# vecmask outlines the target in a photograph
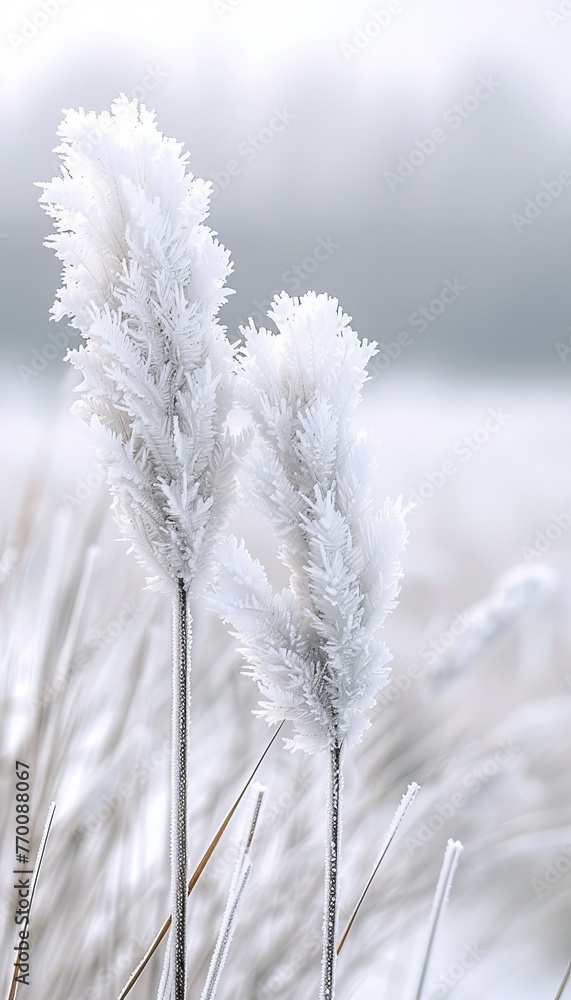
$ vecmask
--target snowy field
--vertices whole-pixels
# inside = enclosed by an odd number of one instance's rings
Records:
[[[571,402],[564,383],[459,382],[399,377],[389,369],[367,385],[361,418],[380,440],[379,501],[388,495],[414,500],[400,606],[387,622],[386,639],[394,654],[392,682],[382,694],[362,743],[346,760],[341,928],[363,888],[399,799],[413,779],[423,787],[370,890],[339,960],[338,1000],[412,996],[446,839],[459,838],[465,846],[423,995],[459,1000],[554,997],[569,959],[568,913],[571,896],[571,807],[568,789],[571,695],[569,610],[571,603]],[[37,971],[25,996],[83,1000],[115,996],[168,913],[170,610],[167,599],[143,589],[143,574],[118,541],[107,495],[83,432],[69,413],[73,376],[45,398],[6,386],[2,413],[0,604],[2,618],[1,759],[3,787],[9,787],[16,756],[31,764],[33,838],[36,845],[52,799],[57,812],[34,905],[32,962]],[[235,1000],[302,1000],[317,995],[320,960],[324,784],[320,760],[284,752],[277,738],[257,777],[269,788],[253,850],[253,873],[220,993]],[[191,866],[198,860],[272,734],[250,713],[256,702],[256,687],[240,674],[240,659],[221,624],[196,604],[191,738]],[[239,809],[190,899],[190,998],[200,996],[248,807]],[[16,892],[11,886],[14,817],[9,806],[0,818],[0,894],[1,980],[7,983],[12,960]],[[282,583],[273,537],[245,510],[234,527]],[[133,1000],[155,997],[161,962],[154,961],[132,991]]]

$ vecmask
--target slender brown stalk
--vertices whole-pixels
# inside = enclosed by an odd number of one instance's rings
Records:
[[[367,893],[380,867],[404,816],[420,789],[418,783],[414,782],[409,785],[406,793],[402,798],[388,831],[381,849],[381,853],[349,919],[337,946],[337,955],[339,955]]]
[[[337,924],[338,896],[338,872],[341,832],[341,820],[340,805],[342,781],[341,776],[341,744],[335,740],[330,749],[328,795],[328,829],[325,856],[325,892],[323,926],[323,946],[320,1000],[334,1000],[335,992],[336,951],[335,942]]]
[[[172,904],[172,930],[171,939],[174,986],[173,1000],[186,1000],[187,973],[186,966],[187,865],[187,753],[188,731],[191,629],[191,621],[188,606],[188,598],[183,579],[178,580],[178,591],[173,604],[173,659],[172,717],[171,786],[171,882]]]
[[[28,900],[29,905],[26,918],[20,929],[20,943],[17,951],[8,999],[9,1000],[15,1000],[17,994],[21,962],[23,947],[23,941],[21,934],[28,931],[32,904],[43,859],[56,807],[54,801],[50,805],[46,822],[38,850],[31,880],[30,889]]]
[[[188,884],[188,896],[191,893],[197,883],[221,838],[249,787],[263,761],[284,725],[283,721],[278,727],[254,767],[238,796],[223,819],[209,845],[193,874]],[[131,975],[118,996],[117,1000],[125,1000],[171,927],[172,918],[170,914],[153,940],[147,951]]]

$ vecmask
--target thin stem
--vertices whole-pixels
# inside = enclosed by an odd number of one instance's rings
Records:
[[[352,927],[360,908],[401,823],[409,808],[421,788],[416,782],[412,782],[408,787],[406,792],[402,797],[386,835],[381,850],[379,857],[367,882],[350,917],[337,947],[337,956],[341,951],[342,947]]]
[[[178,591],[173,604],[173,649],[172,724],[171,789],[171,866],[172,928],[171,939],[174,986],[173,1000],[186,1000],[186,923],[187,901],[187,735],[188,727],[191,624],[186,590],[183,581],[178,580]]]
[[[415,1000],[421,1000],[425,982],[431,958],[435,939],[440,921],[448,900],[459,858],[463,848],[462,842],[450,840],[447,843],[443,862],[432,906],[427,942],[417,988],[415,995]]]
[[[264,794],[266,789],[259,785],[256,790],[257,794],[250,825],[237,858],[227,901],[214,951],[211,960],[205,985],[202,992],[201,1000],[214,1000],[230,947],[236,922],[238,908],[251,872],[252,864],[249,854],[257,823]]]
[[[341,774],[341,744],[335,740],[330,747],[328,795],[328,830],[325,855],[325,890],[323,928],[323,946],[320,1000],[334,1000],[335,992],[336,950],[335,945],[338,903],[338,872],[341,832],[340,800],[342,783]]]
[[[562,981],[556,996],[554,1000],[561,1000],[567,984],[571,975],[571,961],[568,965]]]

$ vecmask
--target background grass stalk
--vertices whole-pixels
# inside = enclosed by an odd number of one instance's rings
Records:
[[[567,984],[571,976],[571,962],[569,962],[565,973],[562,981],[558,990],[555,1000],[561,1000]]]
[[[328,794],[328,829],[325,856],[325,890],[323,930],[322,976],[321,981],[320,1000],[333,1000],[335,993],[336,950],[335,945],[338,903],[338,869],[341,834],[341,821],[340,804],[342,783],[341,770],[341,744],[336,740],[330,748]]]
[[[186,964],[187,863],[187,752],[191,637],[191,623],[188,605],[188,596],[183,582],[180,578],[173,606],[173,660],[171,794],[171,859],[172,931],[171,941],[174,977],[174,1000],[185,1000],[187,979]]]

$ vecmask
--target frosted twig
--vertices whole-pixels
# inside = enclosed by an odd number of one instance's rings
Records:
[[[23,941],[22,935],[27,931],[29,924],[32,905],[40,871],[55,811],[56,805],[53,801],[49,807],[46,821],[37,854],[30,885],[30,889],[28,899],[28,908],[25,920],[20,927],[19,935],[20,943],[17,947],[17,952],[8,1000],[15,1000],[17,993],[19,983],[17,977],[19,975]]]
[[[399,827],[413,801],[420,790],[420,786],[416,782],[412,782],[403,795],[385,837],[379,857],[341,936],[337,949],[338,956],[355,920],[360,908]]]
[[[249,854],[265,790],[262,786],[258,785],[255,805],[249,828],[235,865],[231,884],[218,936],[208,971],[206,981],[201,996],[201,1000],[214,1000],[220,979],[227,957],[235,928],[238,908],[251,872],[252,864]]]
[[[430,920],[428,937],[423,962],[415,995],[415,1000],[420,1000],[427,974],[438,927],[449,897],[459,857],[463,849],[461,841],[454,841],[448,840],[433,902]]]

